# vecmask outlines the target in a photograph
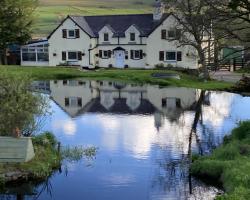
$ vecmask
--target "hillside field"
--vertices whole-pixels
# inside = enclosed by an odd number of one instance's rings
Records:
[[[89,15],[124,14],[135,14],[148,13],[152,12],[152,5],[155,0],[40,0],[39,5],[35,13],[34,20],[33,33],[34,37],[46,37],[61,21],[65,16],[70,15]]]

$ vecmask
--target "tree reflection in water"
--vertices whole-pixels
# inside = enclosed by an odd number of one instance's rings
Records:
[[[198,100],[193,106],[194,113],[192,114],[193,118],[187,140],[188,146],[187,153],[185,150],[185,144],[182,142],[177,142],[176,146],[177,145],[180,152],[185,152],[174,159],[172,158],[176,155],[168,148],[170,147],[161,148],[161,156],[159,156],[161,159],[156,160],[158,167],[152,182],[152,188],[171,193],[174,191],[179,196],[176,198],[183,199],[211,199],[219,191],[214,188],[207,186],[202,188],[201,185],[206,185],[197,180],[190,175],[190,166],[192,161],[192,157],[193,153],[203,155],[208,153],[215,148],[218,143],[214,135],[214,132],[204,125],[203,108],[205,106],[210,106],[210,92],[200,91]],[[181,117],[177,118],[177,123],[180,129],[185,126],[187,126],[186,122],[181,122]],[[211,194],[211,197],[205,196],[203,195],[214,190],[214,194]],[[202,130],[197,131],[198,127]]]

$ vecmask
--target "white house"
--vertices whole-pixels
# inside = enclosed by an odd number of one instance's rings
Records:
[[[160,64],[166,66],[175,66],[194,69],[198,68],[198,59],[196,51],[193,47],[180,47],[177,41],[173,41],[180,33],[176,20],[173,15],[164,13],[164,6],[160,1],[156,1],[155,10],[153,14],[119,15],[91,16],[67,16],[58,27],[48,36],[47,40],[34,43],[30,43],[22,47],[21,58],[21,65],[34,66],[58,66],[63,65],[89,67],[98,67],[135,68],[152,68]]]

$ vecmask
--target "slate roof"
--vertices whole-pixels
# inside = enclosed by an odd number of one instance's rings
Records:
[[[161,20],[155,21],[153,18],[153,14],[133,14],[131,15],[114,15],[92,16],[68,16],[65,20],[68,18],[72,19],[77,25],[91,37],[98,37],[98,32],[105,26],[109,27],[114,33],[115,38],[116,37],[123,37],[125,36],[125,32],[130,26],[134,25],[140,32],[142,37],[143,36],[147,36],[151,34],[169,15],[170,14],[165,14],[163,15]],[[54,30],[48,38],[53,34],[55,30]]]
[[[139,114],[148,115],[152,114],[156,112],[156,108],[147,100],[145,99],[141,99],[141,102],[138,108],[132,111],[126,103],[126,99],[124,98],[114,98],[114,104],[110,107],[112,108],[106,109],[101,103],[101,102],[100,98],[96,98],[94,99],[93,99],[82,109],[78,112],[78,115],[82,115],[84,113],[104,113],[123,114]]]

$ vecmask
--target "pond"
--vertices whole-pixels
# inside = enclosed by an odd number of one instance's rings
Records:
[[[6,192],[0,195],[0,199],[4,199],[73,200],[87,199],[102,200],[157,200],[168,199],[172,200],[187,199],[213,199],[219,190],[189,176],[189,154],[208,154],[223,141],[223,137],[235,127],[239,121],[250,119],[250,98],[235,94],[224,92],[202,91],[197,89],[187,88],[163,87],[152,85],[129,84],[107,81],[73,80],[41,81],[33,83],[35,90],[44,93],[50,103],[51,115],[45,118],[43,130],[52,131],[56,136],[63,146],[82,146],[86,147],[93,146],[98,148],[97,154],[94,159],[83,159],[78,162],[64,162],[61,170],[54,173],[46,182],[37,184],[29,183],[8,186]]]

